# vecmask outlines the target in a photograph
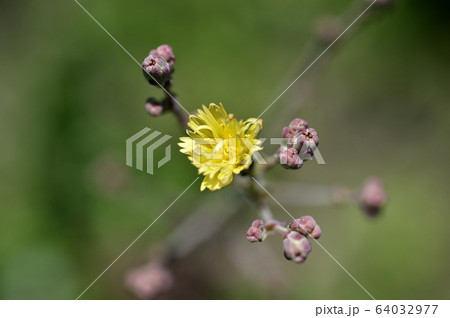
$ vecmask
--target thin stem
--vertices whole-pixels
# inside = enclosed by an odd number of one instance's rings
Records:
[[[172,111],[176,117],[178,121],[182,127],[187,129],[188,128],[187,123],[189,119],[187,113],[178,106],[179,105],[175,103],[172,109]]]
[[[263,174],[274,167],[278,165],[278,159],[276,156],[276,154],[269,156],[261,152],[260,154],[262,155],[266,163],[262,164],[256,164],[251,173],[254,177],[262,176]]]
[[[261,217],[264,221],[268,221],[273,220],[273,215],[267,203],[265,202],[261,204],[259,211]]]
[[[284,223],[279,221],[274,218],[269,206],[266,201],[265,199],[264,201],[260,206],[259,213],[265,224],[266,228],[267,231],[283,235],[284,234],[289,230],[281,224],[283,224]]]
[[[357,190],[350,189],[346,187],[338,185],[332,186],[299,184],[294,182],[284,181],[282,182],[272,181],[271,184],[273,188],[274,195],[280,200],[284,202],[285,204],[295,206],[329,206],[337,204],[353,204],[357,202]]]
[[[182,127],[186,129],[188,128],[187,124],[189,117],[188,119],[188,114],[182,109],[176,101],[175,98],[176,94],[171,90],[171,86],[169,85],[165,87],[165,97],[164,102],[167,109],[174,113],[179,123]]]

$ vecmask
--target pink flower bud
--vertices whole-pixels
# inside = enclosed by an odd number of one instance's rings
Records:
[[[149,53],[152,54],[152,52],[156,53],[163,57],[167,62],[172,72],[175,62],[175,55],[174,55],[172,47],[170,45],[164,44],[166,45],[161,45],[155,50],[153,50]]]
[[[310,149],[311,149],[315,150],[319,143],[319,138],[315,129],[311,128],[308,128],[301,132],[303,144],[299,144],[300,148],[302,148],[305,146]]]
[[[387,200],[387,196],[384,189],[381,181],[376,177],[369,177],[365,182],[362,187],[359,194],[359,200],[360,204],[363,209],[368,215],[373,217],[377,216],[382,208],[385,204]]]
[[[299,233],[294,231],[288,231],[283,237],[283,244],[284,254],[287,259],[299,264],[304,262],[309,254],[311,252],[312,248],[311,244],[307,238]]]
[[[303,164],[303,160],[298,156],[298,151],[294,148],[288,148],[284,146],[283,146],[281,147],[280,147],[277,153],[280,163],[284,167],[288,169],[299,169],[301,168]]]
[[[283,137],[285,138],[289,138],[293,137],[296,133],[300,132],[307,128],[308,128],[308,122],[302,119],[297,118],[293,120],[292,120],[289,125],[288,127],[284,127],[283,132]]]
[[[295,132],[302,131],[307,128],[308,128],[309,125],[307,121],[304,120],[299,118],[296,118],[290,122],[289,127]]]
[[[152,262],[132,270],[126,275],[125,282],[129,290],[136,296],[141,299],[152,299],[156,297],[160,294],[166,292],[171,289],[174,283],[174,279],[170,271],[162,264],[158,262]]]
[[[164,107],[154,99],[153,98],[149,98],[146,103],[145,107],[147,112],[151,115],[155,117],[161,115],[164,109]]]
[[[295,148],[299,154],[300,157],[303,161],[312,159],[313,153],[316,149],[319,143],[319,138],[315,129],[311,128],[307,128],[300,131],[296,132],[293,136],[288,139],[287,146],[289,148]]]
[[[170,80],[171,74],[171,69],[166,60],[162,56],[151,54],[145,58],[142,64],[143,73],[145,77],[151,85],[158,85],[158,82],[161,86],[165,86]]]
[[[256,242],[260,242],[264,240],[267,236],[267,232],[264,226],[264,224],[262,220],[255,220],[250,227],[247,232],[247,240],[252,243]]]
[[[320,238],[321,234],[321,230],[319,226],[317,224],[313,217],[309,216],[304,216],[299,219],[297,219],[291,222],[288,227],[293,231],[299,232],[301,234],[307,236],[311,235],[310,236],[316,239]]]
[[[289,127],[284,127],[282,132],[283,138],[292,138],[294,136],[295,132]]]
[[[312,146],[318,146],[319,142],[319,138],[317,133],[315,129],[313,128],[307,128],[301,133],[306,137],[306,141],[304,142],[310,142],[311,144],[310,148],[312,148]]]
[[[316,225],[313,230],[310,234],[313,238],[318,239],[320,238],[322,233],[321,234],[321,229],[319,225]]]

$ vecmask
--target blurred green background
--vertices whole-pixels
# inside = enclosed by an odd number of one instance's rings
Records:
[[[172,115],[152,119],[143,109],[146,97],[161,96],[160,90],[147,84],[139,67],[71,0],[45,2],[1,0],[0,5],[0,298],[5,299],[74,299],[195,179],[196,171],[174,147],[171,161],[152,176],[125,165],[125,140],[145,126],[179,138],[183,134]],[[307,119],[318,132],[326,165],[306,164],[300,171],[272,170],[267,176],[268,180],[357,187],[369,175],[380,175],[389,194],[389,204],[378,219],[369,219],[355,206],[316,207],[292,200],[285,205],[294,216],[313,214],[323,229],[322,245],[378,299],[449,298],[450,262],[448,225],[450,221],[450,153],[447,141],[450,131],[450,75],[449,6],[447,1],[398,1],[388,11],[373,10],[365,21],[355,23],[351,40],[344,39],[280,98],[263,117],[266,137],[279,137],[282,127],[296,116]],[[176,1],[102,1],[80,1],[139,62],[151,49],[165,42],[173,46],[177,58],[174,87],[182,104],[191,112],[202,104],[221,102],[241,119],[260,114],[317,55],[304,53],[314,42],[318,21],[327,16],[342,15],[353,2],[320,0]],[[365,299],[369,297],[315,244],[307,262],[299,266],[284,259],[279,238],[274,236],[262,244],[248,244],[244,233],[256,215],[252,208],[230,221],[220,232],[182,261],[176,279],[176,293],[167,293],[166,298],[248,299]],[[234,204],[225,197],[231,189],[210,193],[199,193],[199,181],[125,254],[81,297],[85,299],[134,299],[124,286],[124,273],[146,261],[161,246],[174,227],[206,199],[211,200],[210,213]],[[346,27],[362,10],[355,9],[342,20]],[[278,218],[289,220],[282,210],[273,206]],[[288,107],[295,110],[282,117]]]

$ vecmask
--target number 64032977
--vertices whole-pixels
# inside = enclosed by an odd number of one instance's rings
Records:
[[[400,314],[435,314],[438,307],[438,305],[387,305],[383,307],[383,305],[378,305],[375,310],[377,314],[395,314],[393,315]]]

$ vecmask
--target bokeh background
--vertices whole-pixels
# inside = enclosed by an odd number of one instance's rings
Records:
[[[74,299],[196,178],[196,171],[176,149],[176,139],[183,134],[172,115],[150,118],[143,109],[146,97],[162,95],[159,90],[146,84],[139,67],[71,0],[45,2],[1,0],[0,9],[0,297],[4,299]],[[355,205],[315,206],[296,201],[295,188],[291,199],[283,203],[294,216],[313,214],[325,232],[320,242],[378,299],[449,298],[450,262],[448,225],[450,221],[450,154],[448,143],[450,128],[450,75],[449,6],[447,1],[398,1],[387,10],[373,10],[339,42],[264,114],[265,137],[279,137],[282,128],[295,116],[306,118],[319,133],[326,166],[308,162],[300,171],[273,170],[267,175],[268,183],[359,186],[369,174],[381,177],[389,194],[389,203],[379,218],[369,219]],[[259,115],[316,56],[318,28],[333,17],[344,15],[341,23],[347,27],[368,3],[324,0],[172,1],[98,1],[80,1],[139,62],[153,48],[166,42],[174,47],[177,61],[173,84],[181,103],[191,112],[202,104],[221,102],[241,119]],[[175,271],[175,287],[161,298],[241,299],[365,299],[369,297],[315,244],[307,262],[299,266],[284,259],[279,237],[273,236],[262,244],[248,244],[244,233],[257,214],[250,206],[232,218],[208,240],[179,262]],[[127,272],[159,254],[174,228],[207,200],[211,216],[238,204],[232,194],[232,187],[213,193],[200,193],[198,182],[125,254],[83,295],[84,299],[135,299],[123,284]],[[125,165],[125,139],[146,126],[173,136],[172,160],[152,176]],[[272,206],[279,219],[290,219],[276,206]]]

